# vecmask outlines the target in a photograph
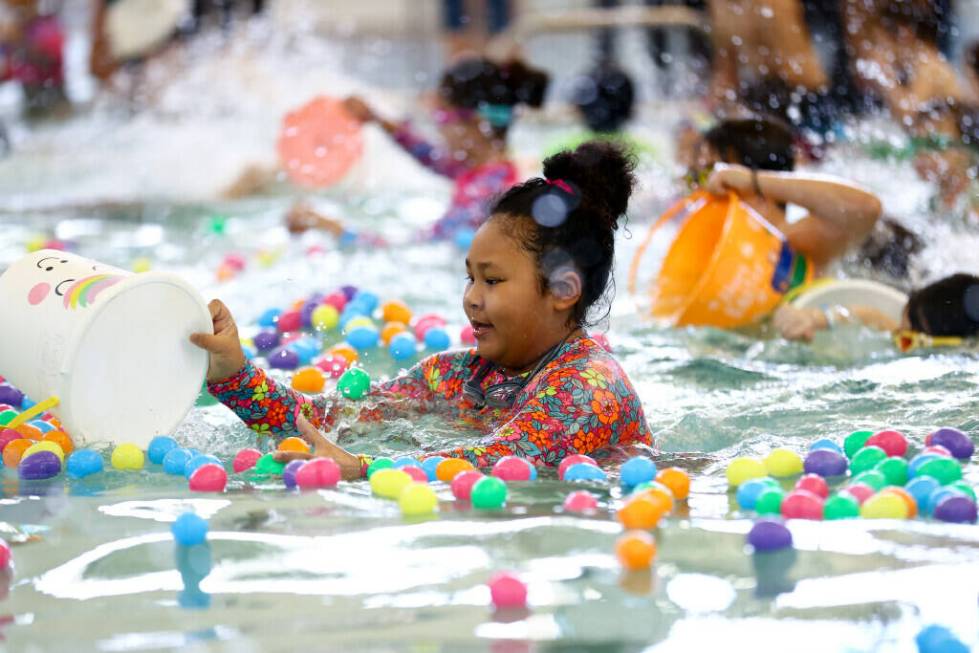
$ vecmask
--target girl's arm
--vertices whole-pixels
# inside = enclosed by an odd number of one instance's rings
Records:
[[[774,326],[782,337],[791,340],[799,340],[810,341],[817,332],[831,328],[833,322],[856,323],[882,331],[895,331],[899,326],[893,319],[876,309],[863,305],[832,306],[824,310],[813,308],[797,308],[787,303],[778,308],[774,316]]]
[[[779,204],[793,203],[808,210],[810,216],[784,228],[785,234],[795,250],[806,255],[818,265],[823,265],[838,257],[850,246],[863,241],[871,232],[882,211],[881,201],[874,194],[853,184],[831,176],[790,172],[754,171],[742,165],[717,164],[706,187],[711,193],[722,194],[730,190],[744,196],[760,193],[763,198]]]

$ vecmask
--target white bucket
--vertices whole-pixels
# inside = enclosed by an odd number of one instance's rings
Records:
[[[37,402],[56,395],[60,401],[52,410],[76,442],[131,442],[145,447],[154,436],[171,432],[193,407],[207,369],[207,354],[187,340],[192,332],[213,332],[209,312],[200,294],[180,278],[162,273],[135,274],[57,250],[41,250],[16,261],[0,277],[0,374]]]

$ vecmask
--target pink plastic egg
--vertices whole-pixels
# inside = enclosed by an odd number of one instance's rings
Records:
[[[194,471],[189,480],[189,487],[191,491],[200,492],[223,492],[226,486],[227,480],[227,471],[221,466],[214,463],[208,463],[201,466]]]
[[[571,493],[567,495],[563,503],[563,507],[566,512],[585,514],[594,513],[598,507],[598,499],[588,491],[580,490]]]
[[[302,466],[296,474],[296,485],[301,489],[305,490],[335,487],[341,479],[341,473],[339,465],[331,459],[325,458],[314,458]]]
[[[903,457],[908,448],[908,443],[906,437],[898,431],[890,430],[885,430],[874,434],[866,441],[865,446],[877,446],[884,450],[888,457],[894,456]]]
[[[254,467],[258,460],[263,454],[256,449],[250,448],[246,448],[237,452],[233,460],[233,469],[235,473],[240,473]]]
[[[527,585],[513,574],[506,572],[498,572],[488,582],[492,602],[495,608],[500,610],[526,608],[527,596]]]
[[[452,479],[450,487],[454,497],[458,500],[463,501],[469,501],[473,485],[486,476],[478,471],[466,471],[458,474]]]
[[[563,480],[565,471],[572,465],[582,463],[589,464],[598,467],[597,462],[592,458],[586,455],[580,454],[574,454],[564,458],[559,465],[558,470],[558,477]]]
[[[524,459],[516,456],[507,456],[502,458],[493,466],[492,475],[505,481],[528,481],[532,479],[533,471],[530,463]]]
[[[823,520],[823,498],[806,490],[795,490],[785,496],[781,505],[781,512],[783,516],[788,519],[800,519]]]
[[[797,481],[795,487],[796,490],[804,490],[824,499],[828,497],[829,491],[828,484],[821,476],[814,474],[806,474]]]

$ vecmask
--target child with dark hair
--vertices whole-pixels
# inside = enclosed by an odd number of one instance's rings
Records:
[[[899,322],[871,307],[859,305],[831,306],[824,309],[800,308],[785,304],[777,311],[774,323],[781,336],[795,340],[811,340],[816,332],[832,328],[836,323],[854,323],[894,333],[897,346],[904,352],[916,347],[940,344],[960,344],[961,339],[979,336],[979,276],[960,273],[942,279],[912,292],[909,296]]]
[[[585,123],[590,130],[597,133],[610,134],[620,131],[632,116],[635,97],[634,85],[630,76],[619,66],[610,62],[602,62],[585,74],[576,79],[572,93],[572,102],[583,118]]]
[[[450,207],[427,234],[436,239],[452,238],[461,230],[476,230],[487,216],[486,205],[489,200],[517,181],[518,172],[508,153],[506,140],[517,106],[540,107],[549,81],[547,74],[516,62],[500,65],[483,58],[461,60],[444,73],[438,88],[438,105],[433,115],[445,144],[440,147],[430,144],[414,132],[407,123],[394,123],[382,118],[360,98],[352,97],[346,101],[347,109],[360,120],[377,124],[407,152],[428,169],[455,181],[455,189]],[[318,214],[306,206],[290,212],[288,223],[293,232],[314,227],[334,231],[338,221]]]
[[[318,429],[333,430],[343,416],[363,421],[409,416],[413,411],[439,411],[451,420],[477,425],[483,436],[475,445],[439,453],[445,456],[462,457],[483,468],[508,455],[519,455],[545,465],[557,465],[566,455],[592,453],[618,445],[651,445],[651,438],[640,401],[627,376],[609,352],[585,332],[611,285],[615,234],[635,183],[632,161],[619,149],[607,143],[589,143],[546,159],[543,178],[533,178],[508,190],[492,206],[489,219],[477,230],[466,260],[467,280],[462,306],[473,327],[477,344],[474,349],[437,354],[426,359],[401,376],[373,386],[367,406],[360,408],[334,393],[311,400],[270,379],[244,358],[233,318],[221,301],[211,302],[214,334],[194,334],[191,341],[209,352],[208,389],[257,431],[279,438],[299,432],[314,446],[312,455],[276,453],[280,461],[317,455],[335,459],[347,479],[364,478],[371,457],[349,453],[327,439]],[[268,387],[261,400],[256,400],[252,387]]]
[[[794,252],[803,256],[819,272],[854,246],[861,244],[873,230],[882,210],[880,200],[872,193],[844,180],[828,176],[795,172],[794,135],[787,125],[771,119],[725,120],[705,133],[694,149],[694,162],[689,175],[691,182],[704,186],[710,192],[721,195],[733,191],[786,237]],[[787,210],[791,204],[806,210],[805,216],[793,221],[788,220]]]

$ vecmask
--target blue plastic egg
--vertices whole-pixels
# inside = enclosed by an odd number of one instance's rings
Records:
[[[71,453],[68,457],[66,463],[66,471],[69,476],[75,478],[82,478],[102,471],[104,464],[102,457],[98,452],[90,449],[79,449]]]
[[[177,543],[183,546],[192,546],[203,543],[206,538],[208,530],[208,522],[194,513],[182,513],[171,525],[171,530]]]
[[[377,346],[380,338],[379,331],[374,327],[366,326],[358,326],[350,330],[347,334],[346,339],[349,344],[359,351],[371,349]]]
[[[278,319],[282,312],[282,310],[277,308],[269,308],[262,313],[258,319],[258,324],[263,327],[275,327]]]
[[[416,458],[408,456],[402,456],[394,459],[393,466],[395,468],[399,468],[407,466],[412,466],[421,467],[421,464]]]
[[[623,487],[630,488],[645,482],[654,480],[657,472],[657,468],[654,462],[646,456],[635,456],[623,463],[620,469],[620,482]]]
[[[165,473],[173,475],[183,475],[188,461],[195,455],[189,449],[183,448],[176,448],[169,451],[164,457],[163,462],[163,466]]]
[[[812,451],[822,449],[830,450],[843,455],[843,450],[841,446],[834,441],[827,438],[822,438],[812,443],[809,447],[809,451]]]
[[[305,337],[296,340],[288,344],[287,348],[294,352],[298,356],[300,365],[308,365],[322,352],[322,344],[317,338]]]
[[[391,356],[396,360],[405,360],[410,358],[416,354],[417,348],[417,342],[413,335],[406,332],[402,332],[392,337],[389,343],[388,349]]]
[[[915,456],[909,461],[908,472],[910,478],[915,478],[917,475],[917,471],[920,466],[929,461],[940,457],[939,455],[931,453],[922,453]]]
[[[450,346],[451,342],[450,336],[445,329],[436,326],[430,328],[425,331],[424,340],[426,348],[433,351],[442,351],[446,349]]]
[[[151,441],[147,449],[147,456],[152,464],[162,464],[167,453],[178,446],[177,442],[172,437],[166,436],[156,436]]]
[[[580,481],[584,480],[593,481],[603,481],[607,480],[607,476],[605,472],[597,466],[586,463],[578,463],[568,467],[564,474],[564,481]]]
[[[43,433],[49,432],[56,429],[53,425],[40,419],[35,419],[27,423],[32,426],[33,426],[39,430]]]
[[[380,300],[377,294],[364,290],[359,290],[353,298],[352,303],[360,305],[365,309],[368,315],[374,312],[380,304]]]
[[[743,510],[755,510],[758,497],[765,491],[774,487],[779,488],[778,483],[771,479],[767,477],[750,479],[739,485],[735,497],[739,507]]]
[[[915,638],[916,643],[919,653],[969,653],[970,648],[956,637],[948,628],[938,625],[929,625],[921,630]]]
[[[950,487],[937,487],[928,497],[928,505],[927,514],[932,515],[936,507],[945,499],[952,496],[963,496],[962,492]]]
[[[915,499],[918,508],[918,512],[924,515],[930,514],[930,509],[929,498],[934,491],[940,487],[939,482],[934,478],[927,476],[921,476],[910,480],[903,488]]]
[[[199,454],[192,457],[186,462],[184,469],[184,475],[188,480],[198,468],[205,464],[213,463],[223,467],[222,462],[215,456],[207,454]]]
[[[438,479],[436,472],[436,469],[439,463],[446,459],[441,456],[432,456],[434,457],[427,458],[421,463],[421,467],[428,477],[429,481],[437,481]]]

